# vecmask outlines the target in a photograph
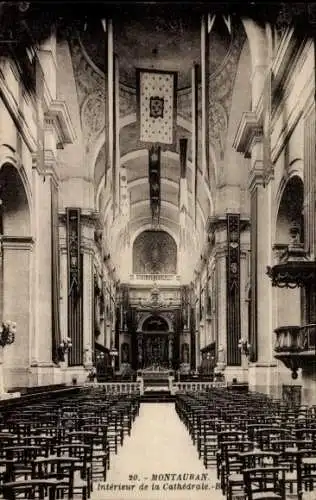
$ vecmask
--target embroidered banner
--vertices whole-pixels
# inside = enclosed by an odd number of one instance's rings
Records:
[[[161,197],[161,192],[160,169],[161,152],[159,146],[154,146],[149,151],[149,175],[150,197],[150,203],[152,215],[152,221],[154,225],[158,225],[160,217]]]
[[[67,251],[68,275],[68,334],[72,343],[72,347],[68,355],[68,362],[69,366],[76,366],[83,364],[83,296],[82,292],[83,288],[83,255],[81,252],[81,208],[66,208]]]
[[[51,177],[51,241],[52,275],[51,273],[52,281],[52,358],[55,363],[58,363],[58,347],[61,341],[61,337],[59,317],[60,311],[60,268],[59,245],[59,232],[58,209],[58,188]]]
[[[176,105],[177,73],[157,70],[147,70],[137,69],[137,90],[138,104],[137,108],[141,142],[157,143],[173,145],[175,138],[174,130],[176,122]]]
[[[240,214],[227,214],[227,240],[228,244],[227,263],[227,276],[226,274],[227,283],[227,364],[233,366],[237,366],[241,364],[241,355],[238,344],[241,337],[240,324]]]
[[[80,258],[80,246],[81,242],[80,225],[80,220],[81,210],[78,208],[66,208],[67,224],[67,239],[68,261],[68,294],[71,295],[74,291],[76,295],[80,295],[81,288],[80,283],[81,279]]]

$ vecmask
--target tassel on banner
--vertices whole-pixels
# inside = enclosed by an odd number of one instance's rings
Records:
[[[224,22],[227,27],[229,34],[231,34],[231,17],[230,15],[224,16],[223,14],[223,18]]]
[[[107,31],[107,24],[106,19],[101,19],[101,23],[104,33],[108,32]]]
[[[216,17],[216,15],[215,14],[211,16],[210,12],[208,15],[207,24],[207,30],[209,35],[211,31],[212,30]]]

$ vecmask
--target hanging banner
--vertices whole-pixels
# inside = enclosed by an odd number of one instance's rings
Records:
[[[180,142],[179,140],[180,145],[179,150],[180,148],[180,177],[184,179],[186,178],[187,160],[187,153],[188,139],[186,138],[180,138]]]
[[[67,242],[68,264],[68,293],[70,296],[73,292],[78,296],[81,291],[81,273],[80,250],[81,239],[80,228],[80,218],[81,212],[80,208],[66,208],[67,226]]]
[[[226,318],[227,322],[227,364],[233,366],[237,366],[241,364],[240,351],[238,347],[238,344],[241,337],[240,324],[240,214],[227,214],[227,236],[228,248],[226,265],[227,263],[227,273],[226,277],[227,283],[227,314]]]
[[[137,106],[139,129],[139,138],[141,142],[150,143],[159,143],[163,144],[174,145],[175,139],[176,113],[177,99],[176,95],[177,85],[177,73],[164,71],[136,69],[137,85]]]
[[[154,146],[149,151],[149,179],[150,197],[150,201],[152,216],[152,221],[154,225],[159,224],[160,215],[161,199],[161,186],[160,171],[161,151],[159,146]]]

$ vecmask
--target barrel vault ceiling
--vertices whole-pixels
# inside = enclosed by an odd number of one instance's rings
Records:
[[[194,211],[193,200],[194,180],[191,162],[191,123],[192,119],[191,86],[192,66],[201,64],[201,15],[193,11],[182,16],[177,12],[170,12],[161,6],[148,6],[146,12],[136,9],[123,11],[113,22],[114,50],[119,62],[120,96],[120,149],[121,165],[125,166],[130,204],[130,225],[135,231],[151,221],[148,176],[148,152],[139,141],[139,124],[136,117],[136,68],[178,71],[176,147],[162,150],[161,165],[161,223],[174,234],[179,232],[179,181],[180,175],[179,152],[179,138],[188,137],[188,167],[187,172],[189,217],[193,218]],[[211,151],[209,161],[211,170],[217,168],[213,160],[223,154],[235,77],[239,58],[245,38],[241,24],[235,25],[231,35],[222,20],[217,20],[210,34],[209,81],[209,97],[210,111],[209,122]],[[104,113],[105,83],[106,53],[105,34],[99,19],[87,23],[85,27],[73,34],[70,43],[83,129],[88,136],[94,126],[99,129],[97,135],[101,136],[104,129],[104,119],[100,115]],[[200,171],[198,175],[197,198],[197,230],[202,234],[212,206],[211,195],[212,187]],[[106,145],[99,140],[99,152],[95,157],[94,180],[97,192],[104,181],[104,167],[106,160]],[[199,87],[199,123],[201,123],[201,91]],[[198,163],[201,168],[201,153],[199,140]]]

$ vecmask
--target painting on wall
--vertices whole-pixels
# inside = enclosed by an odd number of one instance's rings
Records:
[[[133,272],[137,274],[177,274],[177,247],[173,238],[166,231],[152,231],[148,230],[141,233],[135,240],[133,248]]]

